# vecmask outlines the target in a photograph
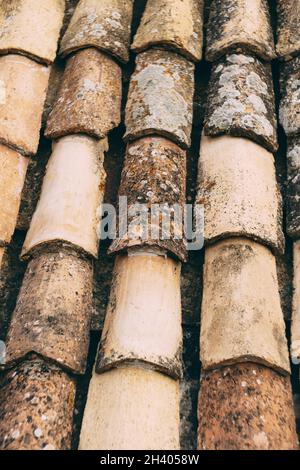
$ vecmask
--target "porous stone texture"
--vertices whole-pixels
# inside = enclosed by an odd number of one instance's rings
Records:
[[[103,167],[104,153],[107,149],[107,139],[99,142],[92,138],[82,135],[73,135],[61,139],[53,144],[53,152],[48,163],[40,199],[32,220],[22,251],[22,256],[27,259],[46,245],[62,244],[72,246],[78,250],[94,257],[98,257],[98,250],[100,231],[101,206],[104,193],[106,175]]]
[[[275,103],[271,68],[269,64],[265,64],[251,56],[240,54],[231,54],[213,65],[209,87],[204,125],[205,134],[211,136],[218,136],[224,134],[248,138],[267,148],[270,152],[274,152],[278,149],[277,136],[277,125],[275,109]]]
[[[127,363],[140,363],[178,379],[181,375],[181,356],[182,340],[181,317],[180,276],[180,263],[162,255],[149,252],[131,250],[128,256],[117,256],[111,290],[110,299],[100,345],[98,359],[96,365],[96,372],[100,373],[105,370],[117,367]]]
[[[180,450],[179,435],[179,382],[172,379],[158,372],[140,368],[125,367],[120,369],[115,369],[100,375],[94,374],[91,380],[81,433],[79,450]]]
[[[198,449],[203,450],[296,450],[298,446],[292,397],[290,377],[285,377],[266,367],[252,363],[245,363],[224,368],[203,374],[201,381],[198,408],[199,427],[198,432]]]
[[[17,219],[21,200],[21,196],[29,160],[28,158],[23,156],[6,146],[0,144],[0,216],[0,245],[4,245],[9,243],[16,227]]]
[[[3,143],[25,155],[31,155],[36,153],[38,147],[43,109],[49,78],[50,68],[37,63],[23,56],[13,54],[0,57],[0,142]]]
[[[78,4],[67,30],[62,40],[60,47],[60,54],[64,57],[69,54],[80,49],[93,46],[107,53],[112,55],[122,62],[127,62],[129,58],[129,51],[131,30],[131,26],[133,11],[133,0],[81,0]]]
[[[281,88],[281,97],[279,113],[279,121],[283,128],[287,136],[291,137],[300,133],[300,116],[299,112],[300,92],[300,57],[297,57],[284,64],[281,68],[280,82]]]
[[[50,64],[54,61],[58,44],[59,34],[62,26],[65,9],[65,0],[0,0],[0,54],[7,54],[16,52],[27,56],[39,62]]]
[[[149,49],[151,47],[159,46],[176,51],[191,60],[197,62],[201,60],[203,43],[203,10],[204,4],[203,0],[148,0],[142,20],[132,46],[132,51],[139,52]]]
[[[45,135],[49,138],[55,139],[67,135],[79,133],[84,133],[101,139],[106,136],[108,132],[119,125],[121,118],[122,76],[121,68],[114,60],[94,48],[89,48],[75,54],[68,60],[56,101],[48,119]]]
[[[233,52],[244,52],[256,55],[262,59],[269,61],[276,57],[275,51],[272,27],[271,28],[269,8],[267,0],[212,0],[210,8],[209,19],[207,27],[207,42],[206,59],[213,62],[224,55]]]
[[[132,140],[151,134],[157,134],[168,138],[184,148],[188,148],[191,144],[191,135],[193,115],[194,73],[194,65],[186,59],[175,53],[162,50],[149,50],[138,55],[136,61],[136,68],[131,78],[125,118],[126,130],[125,139]]]
[[[293,307],[292,322],[291,331],[292,335],[291,344],[291,358],[293,363],[297,365],[300,364],[300,240],[294,241],[293,250],[293,262],[294,274],[293,285],[294,289],[293,296]]]
[[[56,253],[44,253],[30,261],[28,265],[6,340],[6,367],[24,359],[29,353],[34,352],[76,373],[85,373],[89,342],[90,323],[93,301],[93,271],[91,262],[80,258],[73,253],[60,251]]]
[[[200,355],[203,369],[214,369],[222,365],[250,361],[264,364],[285,374],[289,374],[290,368],[285,329],[279,294],[275,258],[267,248],[249,240],[236,238],[226,240],[207,248],[205,254],[204,277],[203,283],[204,289],[202,303],[201,320]]]
[[[33,357],[32,359],[22,363],[2,376],[0,382],[0,449],[5,450],[68,450],[71,446],[72,424],[76,386],[75,381],[59,368],[49,365],[42,360]]]
[[[288,139],[287,154],[287,231],[289,236],[294,239],[300,238],[300,136],[296,136]]]
[[[204,230],[205,241],[209,244],[221,239],[237,236],[249,237],[266,245],[276,252],[282,254],[284,250],[284,238],[282,228],[282,203],[281,196],[276,179],[275,168],[273,155],[261,146],[247,139],[228,136],[214,137],[202,136],[200,152],[198,175],[198,188],[196,203],[204,206],[205,219]]]
[[[300,21],[300,0],[277,0],[277,11],[278,15],[277,26],[277,37],[278,37],[276,49],[279,57],[285,60],[289,60],[300,52],[300,39],[299,35]]]
[[[183,218],[179,215],[184,208],[186,193],[186,152],[172,142],[164,138],[154,136],[143,138],[128,144],[119,192],[119,196],[126,197],[128,206],[133,208],[127,213],[128,227],[112,244],[110,248],[110,253],[124,251],[133,246],[144,246],[161,247],[184,262],[187,256],[183,227]],[[137,210],[142,203],[145,207],[145,217],[140,216]],[[125,213],[121,211],[119,217],[124,217]],[[122,224],[119,220],[119,230]],[[145,218],[147,222],[143,224]]]

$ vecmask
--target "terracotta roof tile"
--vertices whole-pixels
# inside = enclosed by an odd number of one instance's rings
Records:
[[[15,229],[20,205],[21,199],[21,195],[25,179],[29,159],[21,155],[15,151],[3,145],[0,145],[0,228],[0,244],[9,244]]]
[[[80,258],[76,255],[63,250],[56,253],[44,252],[29,262],[7,337],[6,344],[6,365],[10,367],[14,363],[19,362],[32,352],[36,353],[73,372],[80,374],[85,372],[89,343],[89,330],[92,305],[93,273],[91,262]]]
[[[60,53],[64,56],[80,49],[93,46],[112,55],[123,62],[127,62],[129,58],[129,53],[131,26],[133,7],[133,0],[80,0],[66,32],[62,40],[60,49]]]
[[[49,138],[56,139],[63,136],[78,133],[82,133],[99,138],[105,137],[108,132],[119,125],[121,118],[121,91],[122,82],[121,69],[116,62],[92,47],[79,52],[69,58],[66,67],[59,92],[52,111],[49,116],[45,135]]]
[[[110,299],[100,345],[98,360],[96,364],[96,372],[100,373],[106,370],[130,363],[142,364],[176,378],[181,377],[181,346],[182,340],[181,319],[180,284],[180,263],[168,258],[149,253],[130,251],[131,255],[117,257],[112,284]]]
[[[298,107],[298,98],[300,87],[300,57],[296,57],[282,66],[281,69],[281,97],[279,113],[279,120],[287,136],[290,136],[300,134],[300,121]]]
[[[179,439],[179,405],[180,395],[178,382],[158,372],[145,369],[128,367],[113,370],[100,375],[94,374],[90,383],[89,393],[82,426],[79,449],[84,450],[130,450],[134,449],[149,450],[175,450],[180,448]]]
[[[161,46],[176,51],[191,60],[197,62],[201,59],[202,55],[203,39],[203,8],[204,4],[203,0],[163,0],[148,0],[146,6],[145,12],[132,46],[132,50],[136,52],[140,52],[148,49],[154,46]]]
[[[252,53],[265,60],[272,60],[275,56],[275,52],[273,34],[270,21],[269,8],[266,0],[212,0],[207,28],[207,42],[206,59],[209,61],[215,61],[223,55],[233,52],[239,52]]]
[[[19,55],[7,55],[0,58],[0,82],[1,86],[0,97],[0,141],[25,155],[31,155],[36,153],[38,146],[40,135],[41,120],[48,83],[50,69],[27,58]]]
[[[119,196],[126,196],[128,205],[141,204],[146,204],[150,209],[153,204],[169,205],[171,207],[177,204],[183,209],[185,203],[186,187],[186,152],[172,142],[162,137],[153,136],[143,138],[128,144],[119,192]],[[162,219],[155,215],[154,209],[147,229],[155,235],[146,239],[142,233],[139,237],[140,221],[139,215],[128,213],[128,226],[132,232],[136,226],[135,240],[127,230],[124,236],[113,241],[108,252],[112,253],[123,251],[130,247],[137,246],[155,246],[163,248],[184,262],[187,256],[185,239],[177,235],[182,231],[182,223],[171,220],[173,233],[169,239],[165,239],[161,236],[155,237],[156,232],[163,231]]]
[[[233,54],[227,56],[219,62],[215,63],[213,66],[208,93],[207,105],[204,126],[205,135],[216,136],[227,134],[234,136],[250,138],[272,152],[276,151],[278,147],[277,138],[277,126],[273,85],[271,70],[270,66],[249,55]]]
[[[296,136],[288,139],[287,156],[287,231],[289,236],[294,239],[299,239],[300,235],[300,136]]]
[[[39,62],[50,64],[55,60],[59,36],[63,21],[65,6],[65,0],[0,0],[0,54],[15,53],[21,53]]]
[[[205,215],[204,233],[206,242],[210,244],[221,239],[236,236],[248,237],[267,245],[276,252],[282,253],[284,249],[284,238],[282,230],[282,217],[281,196],[277,185],[273,155],[262,147],[247,139],[225,136],[214,138],[202,136],[199,163],[198,191],[197,202],[204,205]]]
[[[294,273],[293,285],[294,289],[293,304],[293,312],[291,334],[292,332],[291,347],[291,356],[292,362],[296,365],[300,363],[300,241],[299,239],[293,244],[294,263],[293,267]]]
[[[277,32],[278,38],[277,47],[276,47],[278,56],[287,60],[300,53],[300,40],[299,36],[300,18],[300,4],[299,0],[279,0],[275,3],[277,4],[278,16]]]
[[[22,252],[23,257],[33,256],[35,252],[45,249],[45,245],[54,244],[58,246],[62,244],[72,246],[80,251],[97,258],[99,237],[98,228],[100,220],[99,206],[103,197],[105,181],[105,175],[103,167],[104,152],[107,148],[106,140],[99,142],[87,136],[77,135],[72,135],[59,140],[53,147],[53,152],[48,163],[46,174],[44,178],[41,196],[27,235]]]

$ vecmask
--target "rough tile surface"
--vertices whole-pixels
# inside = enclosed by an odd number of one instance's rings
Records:
[[[300,39],[299,35],[300,21],[300,0],[277,0],[278,21],[277,22],[277,34],[278,38],[276,50],[279,57],[287,60],[300,53]]]
[[[182,341],[181,318],[180,275],[180,263],[166,257],[141,251],[130,251],[128,256],[119,256],[116,261],[110,296],[110,301],[103,330],[96,370],[98,372],[130,362],[145,364],[154,369],[176,378],[181,377],[181,353]]]
[[[289,236],[294,239],[300,238],[300,136],[296,136],[288,139],[287,154],[287,231]]]
[[[84,133],[101,139],[111,130],[119,125],[121,118],[122,74],[120,67],[115,61],[96,49],[88,48],[75,54],[68,60],[56,101],[49,116],[45,135],[49,138],[55,139],[67,135],[79,133]]]
[[[85,373],[89,342],[89,333],[92,307],[93,275],[92,263],[68,252],[60,251],[56,253],[44,253],[29,262],[7,337],[6,344],[6,361],[7,365],[23,360],[29,353],[34,352],[59,364],[75,373]]]
[[[46,95],[50,70],[48,67],[36,63],[30,59],[14,54],[0,57],[0,142],[9,146],[26,155],[31,155],[37,152],[40,135],[40,131],[43,108]]]
[[[191,143],[191,136],[193,113],[194,75],[194,65],[183,57],[175,53],[161,50],[150,50],[137,55],[136,68],[131,78],[128,99],[126,109],[126,117],[125,122],[127,130],[125,138],[131,140],[150,134],[158,134],[166,137],[185,148],[189,147]]]
[[[172,142],[164,138],[155,136],[143,138],[128,144],[126,154],[118,196],[127,197],[128,206],[133,206],[132,212],[128,210],[128,225],[131,230],[125,230],[123,235],[117,238],[110,247],[110,252],[119,252],[133,246],[154,246],[163,248],[184,262],[187,257],[185,240],[182,236],[182,218],[177,221],[172,210],[178,206],[178,210],[183,209],[186,197],[186,152]],[[143,229],[142,219],[134,208],[135,204],[144,204],[149,212],[148,224]],[[160,205],[160,212],[166,214],[164,219],[154,212],[153,204]],[[169,224],[167,221],[169,216]]]
[[[275,258],[266,247],[246,239],[235,238],[225,240],[206,249],[204,271],[204,288],[201,313],[200,357],[203,369],[213,369],[225,364],[250,361],[265,364],[272,368],[288,374],[290,369],[284,321],[280,303]]]
[[[244,52],[254,54],[267,61],[272,60],[275,56],[274,42],[270,19],[269,9],[267,0],[212,0],[210,8],[210,13],[207,28],[207,42],[206,59],[213,62],[224,55],[233,52]]]
[[[59,35],[62,26],[65,9],[65,0],[0,0],[0,54],[14,53],[15,52],[23,54],[39,62],[50,64],[55,60],[58,43]]]
[[[232,54],[227,56],[219,62],[214,64],[210,81],[204,125],[205,135],[216,136],[224,134],[229,134],[233,136],[244,137],[251,139],[273,152],[277,150],[277,126],[275,108],[275,103],[271,68],[269,64],[264,64],[250,55]]]
[[[100,375],[94,374],[91,380],[80,439],[80,450],[176,450],[180,449],[179,438],[179,383],[172,379],[158,372],[145,369],[129,367],[110,371]]]
[[[75,395],[75,381],[59,368],[52,366],[34,357],[32,360],[24,362],[1,377],[0,386],[0,449],[5,450],[66,450],[70,448],[71,443],[72,425]]]
[[[136,36],[132,45],[132,49],[136,52],[140,52],[148,49],[154,46],[160,46],[174,50],[191,60],[197,62],[201,60],[203,43],[203,8],[204,4],[203,0],[149,0]]]
[[[277,252],[284,253],[284,238],[282,230],[282,204],[280,192],[277,185],[273,155],[261,146],[247,139],[228,136],[216,137],[209,137],[203,136],[201,142],[198,176],[198,191],[196,202],[204,206],[205,216],[204,233],[206,242],[211,243],[217,240],[235,236],[249,237],[266,245]]]
[[[295,425],[295,418],[292,400],[290,378],[282,376],[273,370],[257,364],[249,363],[224,368],[204,374],[201,381],[199,400],[199,436],[198,449],[203,450],[297,450],[298,442]]]
[[[98,48],[112,55],[123,62],[127,62],[129,58],[129,52],[131,27],[133,8],[133,0],[81,0],[77,7],[62,41],[60,48],[60,53],[64,56],[82,48],[93,46]]]
[[[293,284],[294,289],[293,296],[293,305],[292,324],[291,331],[292,335],[291,346],[291,359],[293,363],[297,365],[300,364],[300,240],[294,241],[293,250],[293,271],[294,275]]]
[[[28,158],[21,155],[15,151],[5,146],[0,144],[0,216],[0,245],[9,243],[16,227],[18,214],[21,200],[21,196],[29,160]]]
[[[279,121],[283,128],[287,136],[291,136],[300,134],[300,122],[299,105],[300,83],[300,57],[296,57],[282,66],[281,69],[281,98],[279,112]]]
[[[94,257],[98,255],[100,212],[104,191],[106,176],[103,167],[104,151],[108,150],[106,140],[99,142],[92,138],[80,135],[73,135],[61,139],[53,145],[53,152],[47,166],[46,174],[44,178],[41,196],[35,212],[23,247],[22,256],[27,257],[32,255],[34,251],[42,249],[45,245],[61,243],[70,245]]]

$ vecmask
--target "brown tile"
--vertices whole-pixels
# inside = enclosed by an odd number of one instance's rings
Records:
[[[296,55],[300,52],[300,39],[299,35],[300,21],[300,0],[278,0],[277,3],[278,18],[277,23],[277,33],[278,39],[276,48],[278,56],[287,60]]]
[[[282,66],[280,79],[281,89],[281,97],[279,113],[279,120],[287,136],[293,136],[299,134],[300,130],[299,103],[300,81],[300,57],[296,57]]]
[[[240,54],[233,54],[227,56],[218,63],[214,64],[210,81],[204,125],[205,135],[216,136],[224,134],[248,138],[267,148],[270,152],[274,152],[278,149],[277,136],[277,123],[275,109],[275,102],[271,69],[270,64],[264,64],[253,57]]]
[[[15,52],[23,54],[40,62],[50,64],[54,61],[58,44],[59,34],[62,26],[65,8],[65,0],[0,0],[0,28],[1,32],[0,39],[0,54],[14,53]]]
[[[265,364],[287,375],[290,371],[289,357],[285,332],[285,326],[280,301],[275,258],[267,248],[257,243],[241,238],[232,238],[218,243],[206,249],[203,282],[204,288],[201,315],[201,327],[200,352],[203,369],[212,369],[227,364],[249,361]]]
[[[161,46],[176,51],[191,60],[197,62],[201,60],[203,43],[203,8],[204,4],[203,0],[166,0],[162,2],[159,0],[149,0],[146,5],[146,9],[133,43],[132,48],[135,52],[140,52],[148,49],[154,46]]]
[[[131,79],[126,110],[126,118],[125,122],[127,130],[125,137],[128,140],[133,140],[146,135],[155,134],[167,137],[184,148],[191,146],[191,135],[193,115],[194,71],[194,65],[186,59],[173,52],[158,50],[150,50],[138,55],[136,62],[136,69]]]
[[[157,372],[145,369],[126,367],[121,369],[115,369],[100,375],[94,374],[91,380],[81,433],[79,450],[180,450],[179,437],[179,382]]]
[[[21,196],[29,160],[28,158],[21,155],[15,151],[5,146],[0,144],[0,245],[9,243],[16,227],[17,219],[21,200]]]
[[[287,204],[287,232],[290,237],[294,239],[300,238],[300,136],[296,136],[288,138],[287,155],[287,194],[286,198]]]
[[[131,28],[133,9],[133,0],[80,0],[66,32],[62,40],[60,48],[60,53],[64,56],[80,49],[92,46],[112,55],[123,62],[127,62],[129,58],[129,52]]]
[[[209,137],[203,136],[201,142],[198,176],[198,190],[196,202],[204,206],[205,216],[204,233],[206,243],[210,243],[233,236],[249,237],[268,246],[277,253],[284,253],[284,238],[282,230],[282,203],[280,191],[277,185],[273,155],[264,148],[248,139],[227,136],[215,137]]]
[[[0,447],[4,450],[68,450],[71,446],[72,425],[76,384],[75,381],[57,367],[49,365],[42,360],[33,358],[24,362],[2,376],[0,386]]]
[[[294,241],[293,250],[293,267],[294,271],[293,286],[294,287],[293,294],[293,307],[292,322],[291,331],[292,335],[291,348],[291,358],[293,363],[297,365],[300,364],[300,240]]]
[[[74,254],[62,250],[56,253],[45,253],[38,256],[29,262],[17,303],[10,326],[6,343],[7,348],[6,361],[8,366],[23,359],[29,352],[34,352],[59,364],[75,373],[85,373],[89,342],[89,334],[92,305],[93,271],[91,262],[80,258]]]
[[[269,9],[267,0],[212,0],[211,2],[209,19],[207,27],[207,44],[206,59],[213,62],[222,56],[229,53],[236,52],[242,52],[254,54],[263,59],[269,61],[276,57],[275,51],[272,27],[271,28]]]
[[[274,371],[263,366],[251,363],[236,365],[207,373],[202,376],[199,399],[199,417],[198,448],[202,450],[295,450],[298,446],[290,381],[290,377],[283,377]]]
[[[7,55],[0,58],[0,142],[9,146],[26,155],[35,154],[37,150],[39,141],[42,114],[48,83],[50,69],[27,58],[19,55]]]
[[[128,256],[118,256],[115,265],[109,304],[105,321],[96,368],[97,373],[128,363],[146,364],[151,368],[176,378],[181,377],[181,352],[182,340],[181,317],[180,278],[181,267],[180,263],[162,255],[141,251],[130,251]]]
[[[119,125],[121,117],[122,73],[119,65],[106,55],[93,48],[89,48],[79,52],[72,56],[68,61],[54,107],[49,116],[45,135],[49,138],[55,139],[70,134],[82,133],[99,138],[105,137],[108,132]]]
[[[163,222],[172,231],[167,240],[166,233],[163,237],[164,230],[162,219],[155,215],[152,204],[159,204],[166,207],[166,211],[176,205],[183,207],[185,203],[186,193],[186,152],[172,142],[164,138],[154,136],[143,138],[128,144],[119,192],[119,196],[127,196],[128,207],[135,204],[145,204],[151,214],[151,220],[149,213],[148,238],[144,236],[141,220],[138,214],[128,212],[128,224],[130,231],[114,241],[109,249],[110,253],[124,251],[129,247],[138,246],[154,246],[163,248],[185,262],[187,255],[184,237],[176,239],[183,230],[183,222],[170,217],[170,223]]]
[[[22,255],[25,259],[46,245],[52,245],[62,244],[72,246],[78,250],[94,257],[98,256],[100,214],[100,209],[104,193],[106,175],[103,168],[104,153],[107,149],[107,143],[106,139],[99,142],[92,138],[82,135],[72,135],[61,139],[53,144],[53,152],[48,163],[40,199],[35,212],[23,247]]]

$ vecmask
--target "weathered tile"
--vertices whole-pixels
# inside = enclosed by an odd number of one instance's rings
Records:
[[[300,53],[300,39],[299,35],[300,21],[300,0],[277,0],[277,10],[278,14],[277,27],[277,33],[278,39],[276,48],[278,56],[287,60]]]
[[[281,83],[281,97],[279,113],[279,120],[281,125],[282,125],[287,136],[292,136],[300,133],[299,101],[300,85],[300,57],[297,57],[284,64],[281,68],[280,85]]]
[[[110,253],[123,251],[133,246],[144,246],[161,247],[174,255],[184,262],[187,257],[186,246],[183,234],[183,220],[176,220],[174,209],[183,210],[186,196],[186,152],[172,142],[162,137],[153,136],[143,138],[128,144],[119,192],[119,196],[127,197],[128,207],[142,203],[149,212],[149,218],[146,227],[142,225],[143,220],[136,210],[128,211],[128,230],[113,242],[110,248]],[[159,205],[160,212],[165,215],[164,220],[155,212],[159,208],[153,204]]]
[[[73,135],[61,139],[53,144],[53,152],[48,163],[40,199],[32,220],[23,248],[22,255],[25,259],[46,244],[51,246],[59,244],[70,245],[97,258],[99,239],[100,209],[104,192],[106,175],[103,169],[104,152],[107,148],[107,141],[105,140],[99,142],[92,138],[80,135]]]
[[[65,69],[65,61],[57,61],[51,66],[51,70],[49,79],[49,83],[46,96],[43,113],[42,120],[43,127],[45,127],[50,113],[54,107],[61,83],[63,78],[63,74]]]
[[[131,48],[136,52],[140,52],[148,49],[154,46],[160,46],[174,50],[191,60],[197,62],[201,60],[203,43],[203,8],[204,4],[203,0],[163,0],[148,0],[142,20]]]
[[[0,144],[0,227],[0,245],[9,243],[16,227],[17,219],[21,200],[21,196],[29,160],[28,158],[21,155],[15,151],[5,146]]]
[[[244,52],[254,54],[267,61],[272,60],[276,56],[275,51],[273,34],[270,19],[269,9],[267,0],[212,0],[210,8],[210,13],[207,28],[207,44],[206,59],[213,62],[224,55],[233,52]]]
[[[293,252],[294,257],[293,260],[294,274],[293,285],[294,289],[293,294],[293,304],[292,325],[291,330],[292,334],[291,347],[291,359],[294,364],[300,364],[300,240],[294,241]]]
[[[180,278],[180,263],[162,255],[140,250],[129,251],[129,256],[117,256],[111,290],[110,299],[103,331],[96,368],[97,373],[128,363],[144,363],[154,369],[176,378],[181,377],[181,354],[182,340],[181,317]]]
[[[55,139],[70,134],[82,133],[99,138],[105,137],[108,132],[119,125],[121,117],[122,75],[120,67],[110,58],[101,52],[93,48],[89,48],[75,54],[68,60],[54,107],[49,116],[45,135],[49,138]]]
[[[158,372],[146,369],[126,367],[119,369],[115,369],[100,375],[94,374],[91,380],[81,433],[80,444],[80,450],[180,450],[179,437],[179,382],[172,379]]]
[[[294,239],[300,238],[300,136],[296,136],[288,139],[287,154],[287,198],[286,196],[287,204],[287,231],[289,236]]]
[[[236,236],[248,237],[264,244],[279,253],[284,253],[284,238],[282,230],[282,203],[281,196],[277,183],[273,155],[261,146],[247,139],[228,136],[212,137],[203,136],[201,142],[198,177],[198,190],[196,202],[204,206],[205,216],[204,233],[206,242],[211,243],[221,239]]]
[[[184,148],[191,146],[191,136],[193,113],[194,75],[194,65],[186,59],[173,52],[158,50],[150,50],[137,55],[136,69],[131,79],[127,104],[125,122],[127,130],[125,137],[128,140],[133,140],[146,135],[155,134],[167,137]]]
[[[39,141],[42,114],[48,83],[50,68],[36,63],[30,59],[14,54],[0,57],[0,142],[5,144],[15,149],[21,153],[30,155],[36,153]]]
[[[72,424],[76,386],[75,381],[59,368],[50,365],[40,359],[34,357],[20,364],[2,376],[0,383],[0,449],[5,450],[68,450],[71,446]]]
[[[93,271],[91,261],[85,260],[72,253],[62,250],[56,253],[47,252],[38,256],[29,262],[17,303],[12,319],[6,342],[6,365],[8,366],[22,359],[32,351],[59,364],[75,373],[85,373],[89,342],[89,335],[92,306],[93,280]]]
[[[275,109],[275,103],[271,68],[269,64],[264,64],[253,57],[240,54],[233,54],[227,56],[218,63],[214,64],[210,81],[204,125],[205,135],[216,136],[224,134],[241,137],[245,137],[255,141],[273,152],[277,150],[277,125]]]
[[[14,53],[15,52],[23,54],[40,62],[50,64],[54,61],[58,44],[59,34],[62,26],[65,8],[65,0],[0,0],[0,54]]]
[[[199,413],[198,449],[203,450],[296,450],[298,446],[292,397],[290,377],[284,377],[271,369],[250,362],[243,364],[235,365],[207,373],[202,376],[198,406]]]
[[[127,62],[129,58],[129,52],[131,28],[133,9],[133,0],[80,0],[66,32],[62,40],[60,48],[60,53],[64,56],[80,49],[93,46],[110,54],[123,62]]]
[[[265,364],[285,374],[290,372],[289,358],[285,333],[285,326],[280,303],[275,258],[267,248],[259,244],[246,239],[238,238],[232,238],[218,243],[206,249],[204,272],[204,289],[202,302],[200,352],[203,369],[213,369],[224,365],[249,361]]]

